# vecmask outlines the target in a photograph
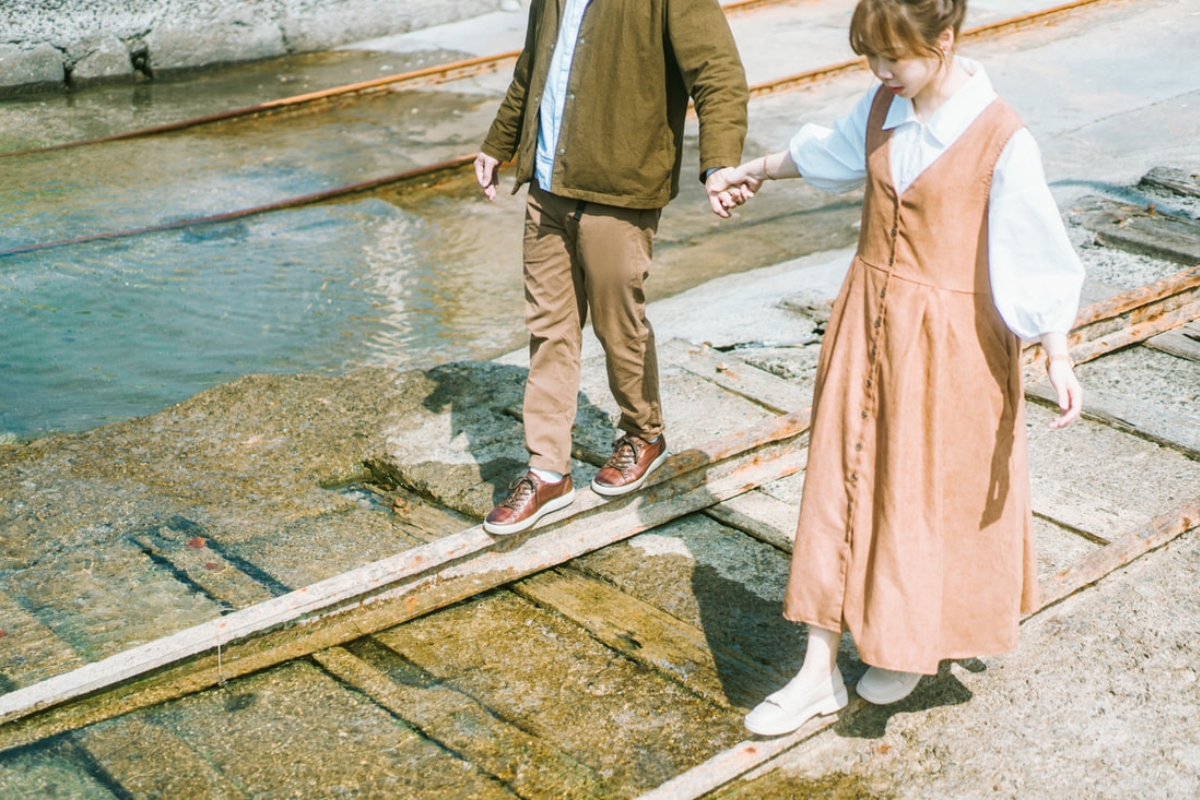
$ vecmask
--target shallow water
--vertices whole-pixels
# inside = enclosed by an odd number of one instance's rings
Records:
[[[152,226],[243,209],[379,177],[475,152],[500,98],[472,82],[431,91],[385,93],[306,113],[214,125],[155,137],[0,160],[0,361],[0,442],[78,431],[160,410],[212,386],[249,373],[340,373],[360,366],[423,367],[463,358],[491,358],[524,342],[520,250],[524,195],[509,196],[510,173],[496,202],[486,203],[466,173],[433,189],[389,189],[343,201],[263,214],[228,222],[15,254],[17,248]],[[708,213],[700,184],[688,179],[660,225],[650,298],[673,294],[717,276],[848,243],[855,211],[833,199],[829,219],[811,198],[799,204],[814,212],[799,234],[737,236],[737,227],[769,223],[798,208],[795,193],[756,205],[731,224]],[[0,103],[0,142],[10,143],[34,120],[50,133],[42,142],[131,128],[131,87],[109,87],[39,102],[26,98]],[[208,75],[153,88],[163,110],[152,121],[161,122],[253,102],[254,68],[268,78],[280,68],[267,62],[222,80]],[[91,127],[81,126],[80,105],[98,109]],[[342,75],[354,62],[338,61]]]

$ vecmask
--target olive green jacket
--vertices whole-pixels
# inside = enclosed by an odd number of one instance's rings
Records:
[[[739,164],[747,121],[748,88],[736,44],[717,0],[591,0],[583,17],[567,89],[567,98],[552,176],[555,195],[629,208],[661,208],[678,193],[689,95],[693,98],[699,122],[700,175],[711,168]],[[516,190],[533,177],[539,125],[539,107],[558,34],[563,0],[532,0],[525,44],[516,64],[513,79],[481,150],[501,162],[517,158]]]

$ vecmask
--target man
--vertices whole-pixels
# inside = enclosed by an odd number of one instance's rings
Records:
[[[699,122],[700,170],[714,212],[725,218],[740,196],[717,190],[728,186],[729,168],[739,163],[746,126],[747,84],[733,38],[717,0],[532,0],[526,40],[509,89],[475,163],[476,177],[489,200],[495,198],[499,164],[517,157],[516,186],[530,181],[524,236],[526,320],[530,335],[530,370],[525,390],[523,415],[530,470],[512,483],[507,497],[487,515],[484,528],[493,534],[511,534],[530,528],[542,515],[571,504],[574,494],[570,470],[571,428],[576,414],[582,329],[590,310],[593,328],[605,351],[609,385],[621,412],[619,437],[609,460],[591,482],[596,493],[613,496],[637,490],[666,457],[653,330],[646,319],[643,286],[650,269],[652,243],[662,209],[678,192],[688,98],[693,98]]]

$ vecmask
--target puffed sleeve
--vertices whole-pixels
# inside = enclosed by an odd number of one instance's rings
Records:
[[[1036,340],[1043,333],[1068,333],[1077,314],[1084,269],[1069,240],[1056,203],[1045,180],[1039,148],[1030,132],[1022,127],[1010,140],[994,168],[989,198],[989,268],[994,301],[1007,326],[1025,340]]]
[[[860,187],[864,183],[866,174],[865,149],[867,123],[877,86],[860,100],[850,114],[835,121],[832,129],[813,124],[805,124],[789,143],[790,155],[800,174],[808,183],[822,190],[833,192],[844,192]]]

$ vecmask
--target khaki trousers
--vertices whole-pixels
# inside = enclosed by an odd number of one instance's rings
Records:
[[[605,352],[609,386],[621,413],[619,429],[644,438],[654,438],[663,432],[654,333],[646,318],[643,285],[648,276],[660,209],[627,209],[559,197],[531,185],[527,201],[524,238],[524,274],[527,326],[530,333],[530,370],[525,389],[523,415],[530,467],[570,473],[571,431],[576,416],[583,326],[590,310],[593,328]]]

